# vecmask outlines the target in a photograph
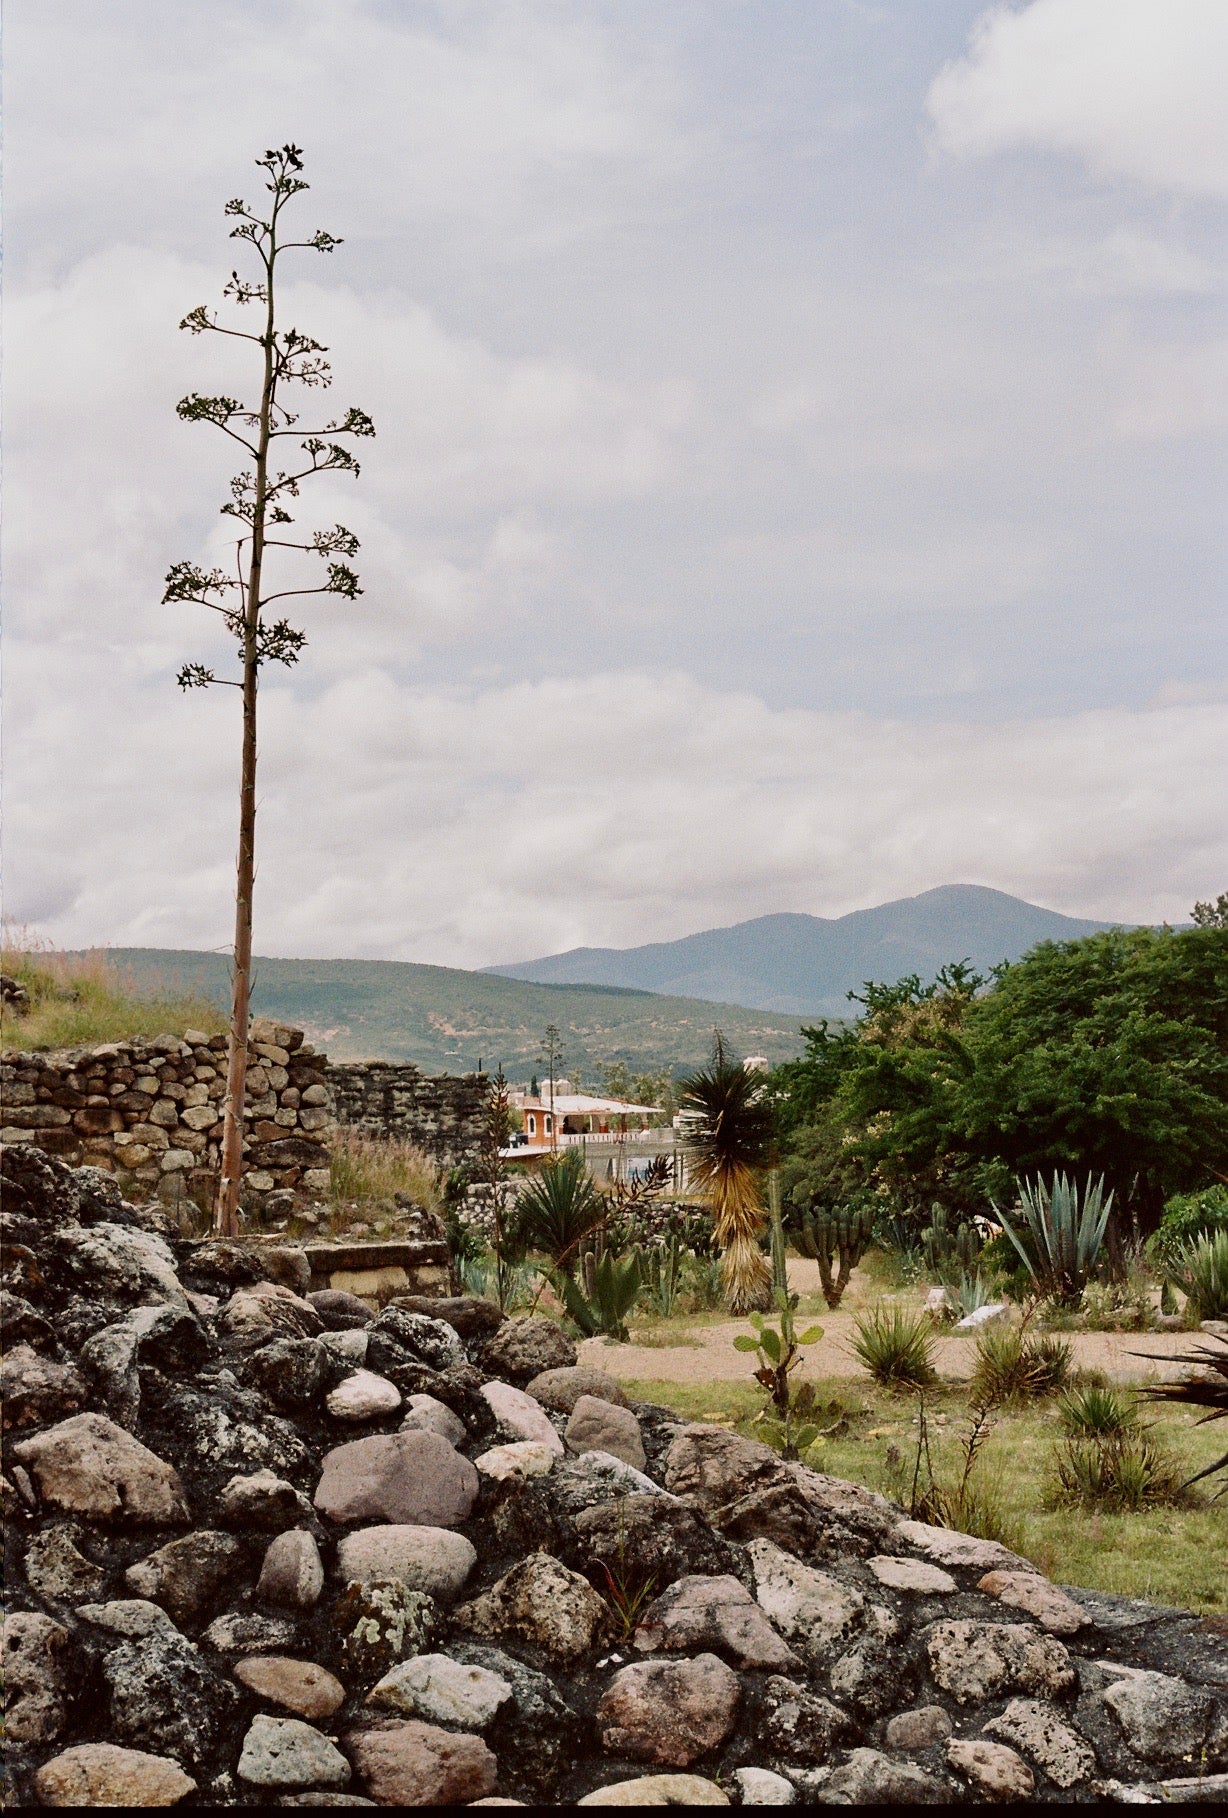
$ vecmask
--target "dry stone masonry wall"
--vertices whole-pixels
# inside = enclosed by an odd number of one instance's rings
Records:
[[[1222,1622],[1058,1586],[1000,1545],[913,1521],[880,1495],[782,1460],[764,1445],[632,1400],[603,1372],[578,1366],[573,1340],[547,1317],[504,1319],[492,1303],[464,1296],[375,1308],[349,1292],[309,1292],[306,1259],[240,1242],[179,1242],[163,1209],[125,1204],[113,1177],[69,1169],[28,1143],[2,1149],[6,1729],[13,1805],[367,1806],[768,1804],[1223,1803],[1228,1796],[1228,1643]]]
[[[329,1063],[327,1074],[338,1121],[372,1136],[400,1138],[417,1144],[443,1167],[459,1166],[475,1159],[480,1147],[488,1084],[485,1074],[427,1076],[413,1064],[370,1061],[357,1063]]]
[[[161,1035],[48,1054],[7,1051],[0,1060],[0,1141],[31,1145],[74,1164],[98,1166],[115,1173],[122,1188],[167,1197],[211,1195],[218,1171],[226,1065],[226,1038],[188,1030],[184,1036]],[[283,1188],[320,1193],[328,1187],[329,1144],[336,1127],[324,1056],[317,1055],[298,1030],[257,1019],[250,1030],[245,1117],[245,1193],[255,1198]]]

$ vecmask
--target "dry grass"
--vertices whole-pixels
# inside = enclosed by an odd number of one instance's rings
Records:
[[[341,1130],[333,1141],[330,1167],[329,1206],[336,1208],[363,1208],[394,1200],[398,1194],[406,1195],[417,1207],[441,1215],[443,1206],[439,1169],[424,1151],[408,1141],[369,1138],[354,1130]]]
[[[227,1019],[217,1005],[197,992],[177,990],[172,979],[160,990],[138,989],[134,981],[100,949],[83,954],[62,953],[24,929],[6,929],[0,959],[0,970],[22,983],[29,995],[29,1007],[21,1014],[7,1007],[0,1014],[0,1046],[45,1052],[166,1033],[180,1035],[190,1027],[214,1036],[227,1030]]]

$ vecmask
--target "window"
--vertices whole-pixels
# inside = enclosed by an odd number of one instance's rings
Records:
[[[527,1119],[528,1133],[531,1138],[536,1135],[536,1117],[532,1114],[528,1114]]]

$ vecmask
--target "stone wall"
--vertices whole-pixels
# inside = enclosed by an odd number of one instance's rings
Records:
[[[74,1165],[95,1165],[115,1173],[124,1191],[151,1190],[166,1198],[211,1196],[218,1170],[227,1039],[189,1030],[184,1036],[162,1035],[52,1053],[4,1052],[0,1064],[0,1141],[31,1144]],[[245,1194],[259,1196],[282,1187],[322,1192],[328,1185],[329,1142],[336,1128],[324,1058],[305,1042],[301,1032],[259,1018],[251,1025],[245,1115]]]
[[[421,1147],[442,1167],[460,1166],[475,1160],[480,1147],[488,1084],[484,1074],[429,1076],[412,1064],[370,1061],[358,1063],[329,1063],[326,1074],[338,1122],[372,1136],[404,1139]]]

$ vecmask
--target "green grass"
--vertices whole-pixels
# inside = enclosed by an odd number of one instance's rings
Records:
[[[0,957],[0,970],[24,984],[31,1002],[22,1015],[6,1008],[0,1023],[1,1045],[31,1051],[47,1051],[164,1034],[181,1035],[189,1027],[211,1036],[225,1032],[228,1025],[223,1009],[206,994],[152,968],[140,973],[120,965],[103,953],[59,954],[36,942],[10,936]]]
[[[1104,1513],[1045,1507],[1063,1427],[1055,1406],[1005,1411],[998,1419],[977,1467],[998,1496],[1021,1552],[1054,1581],[1223,1616],[1228,1610],[1228,1584],[1223,1571],[1225,1501],[1214,1504],[1204,1486],[1195,1486],[1191,1508],[1158,1508],[1136,1513]],[[901,1469],[910,1471],[916,1434],[916,1404],[913,1396],[888,1394],[871,1383],[830,1378],[815,1382],[821,1426],[848,1424],[807,1459],[814,1467],[889,1495],[898,1495]],[[683,1384],[645,1379],[622,1384],[629,1396],[671,1407],[686,1418],[720,1423],[754,1438],[753,1421],[764,1401],[754,1383]],[[1196,1411],[1170,1410],[1162,1419],[1148,1420],[1188,1475],[1212,1461],[1223,1445],[1214,1428],[1195,1426]],[[955,1475],[961,1435],[967,1425],[966,1398],[951,1384],[929,1395],[931,1447],[938,1476]],[[893,1469],[889,1449],[893,1447],[901,1463]]]

